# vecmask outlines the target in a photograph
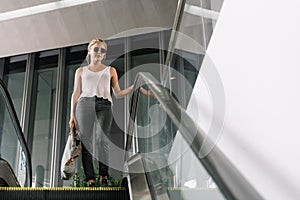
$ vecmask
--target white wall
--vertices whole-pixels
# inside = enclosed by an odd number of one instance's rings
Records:
[[[300,16],[300,0],[281,1],[277,0],[255,0],[249,1],[225,0],[207,52],[210,59],[205,59],[202,70],[210,67],[209,60],[212,60],[221,78],[224,88],[226,107],[225,120],[221,138],[217,144],[221,149],[262,195],[266,199],[300,199],[300,153],[299,149],[300,139],[300,77],[300,28],[299,24]],[[198,77],[195,88],[195,93],[200,92],[199,88],[203,81]],[[207,128],[207,124],[199,124]],[[193,110],[190,106],[189,113]],[[210,112],[207,117],[212,117]]]

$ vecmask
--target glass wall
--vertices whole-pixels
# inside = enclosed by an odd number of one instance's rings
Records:
[[[34,115],[32,118],[31,123],[33,123],[32,138],[32,155],[33,177],[33,186],[50,186],[50,177],[52,154],[53,132],[55,103],[57,74],[58,50],[43,52],[39,53],[36,60],[34,74],[33,97],[33,101],[32,110],[34,111]]]
[[[196,54],[191,52],[179,50],[176,49],[174,54],[173,57],[171,65],[172,70],[170,70],[170,88],[172,92],[173,92],[181,106],[185,108],[187,107],[190,98],[192,93],[192,90],[198,76],[203,59],[204,55],[202,54]]]
[[[70,103],[73,90],[75,72],[77,68],[87,64],[85,60],[87,53],[87,44],[84,44],[65,48],[33,53],[29,62],[28,55],[15,56],[10,58],[5,58],[4,79],[12,97],[19,118],[23,115],[27,117],[24,124],[28,145],[31,152],[33,169],[33,186],[63,186],[70,186],[70,181],[61,182],[59,176],[55,176],[54,180],[50,173],[59,168],[60,162],[53,166],[54,158],[60,161],[67,137],[67,133],[69,130]],[[170,34],[170,30],[166,31],[149,33],[122,38],[107,40],[108,50],[106,58],[103,62],[106,65],[115,67],[118,73],[119,78],[119,82],[121,89],[128,87],[133,83],[135,77],[138,72],[149,72],[160,82],[163,75],[161,73],[167,50]],[[114,176],[120,177],[123,166],[123,155],[118,151],[124,148],[124,132],[126,132],[126,120],[128,117],[128,107],[129,99],[115,99],[113,94],[113,108],[114,120],[110,137],[111,145],[115,146],[111,153],[110,160],[112,164],[111,172]],[[202,58],[192,53],[178,50],[171,67],[188,79],[189,83],[193,85],[196,79],[199,69],[194,69],[190,65],[200,66]],[[169,143],[173,139],[174,134],[170,135],[168,130],[161,130],[160,134],[143,141],[149,144],[147,148],[154,149],[159,149]],[[180,77],[175,73],[172,80],[177,89],[176,93],[189,93],[192,92],[179,84]],[[146,128],[149,123],[155,124],[159,119],[153,121],[147,116],[140,116],[138,124]],[[145,101],[140,101],[139,109],[150,108],[156,104],[154,100],[145,99]],[[23,112],[28,112],[28,115],[22,114],[22,104],[24,85],[28,85],[27,92],[30,98],[24,96],[26,107]],[[56,115],[55,111],[59,103],[55,100],[63,101],[62,114]],[[57,93],[58,87],[57,83],[64,84],[63,88],[63,92],[58,98]],[[58,75],[60,71],[64,73],[63,77]],[[124,76],[125,72],[129,72],[128,76]],[[59,122],[62,126],[56,127]],[[27,65],[30,70],[25,70]],[[81,163],[77,169],[80,170]],[[178,101],[185,101],[179,98]],[[59,80],[59,77],[65,81]]]
[[[70,114],[71,104],[71,97],[73,90],[75,73],[78,68],[87,65],[87,63],[85,59],[87,55],[87,44],[83,44],[85,45],[80,45],[66,48],[66,59],[65,66],[62,67],[65,69],[66,74],[65,76],[67,80],[66,83],[66,93],[63,98],[64,100],[63,110],[64,110],[62,117],[62,123],[64,127],[62,127],[61,131],[63,134],[61,142],[59,145],[61,146],[61,150],[59,153],[61,159],[62,155],[62,152],[64,149],[65,142],[67,141],[68,133],[70,128],[69,127]],[[67,180],[69,181],[62,181],[60,184],[67,187],[71,185],[73,181],[71,180]],[[81,159],[77,159],[77,171],[80,172],[81,170]],[[60,162],[59,165],[60,167]]]
[[[25,153],[25,150],[21,144],[20,140],[20,134],[22,134],[18,128],[17,123],[18,123],[10,111],[9,106],[5,97],[5,93],[2,93],[2,89],[0,92],[0,114],[1,112],[0,119],[0,158],[8,162],[8,163],[12,169],[14,174],[19,182],[20,186],[24,187],[25,186],[29,186],[29,165],[28,158]],[[7,174],[7,176],[11,176],[11,174]]]
[[[171,62],[170,67],[175,70],[166,73],[168,74],[168,79],[165,79],[164,85],[168,86],[174,93],[178,94],[178,100],[183,107],[187,106],[190,98],[191,92],[197,77],[211,37],[223,3],[223,0],[187,0],[183,6],[183,11],[181,20],[178,23],[178,27],[176,38],[174,38],[174,49],[169,49],[173,54]],[[171,35],[175,35],[175,31],[173,31]]]
[[[188,106],[192,91],[198,75],[201,71],[201,65],[203,60],[206,55],[206,52],[223,3],[223,0],[186,0],[183,6],[183,11],[181,20],[178,23],[177,37],[174,38],[174,47],[176,48],[169,50],[175,52],[170,63],[170,73],[168,73],[169,83],[170,89],[176,94],[181,105],[185,108]],[[201,196],[205,199],[223,199],[223,197],[215,194],[217,186],[216,185],[209,175],[200,164],[198,159],[189,148],[189,146],[182,137],[180,133],[177,133],[173,142],[174,144],[170,152],[169,159],[170,160],[176,161],[169,165],[175,175],[174,183],[174,187],[187,188],[191,190],[182,190],[182,195],[187,199],[192,199],[199,198],[200,194],[197,193],[202,192]],[[195,192],[191,192],[193,187]],[[175,35],[173,31],[171,35]]]
[[[130,43],[129,47],[130,55],[129,69],[138,68],[136,72],[144,71],[145,72],[149,72],[153,74],[153,76],[160,80],[160,55],[159,34],[157,33],[149,33],[151,34],[147,34],[139,35],[128,39],[130,39]],[[136,73],[133,73],[131,78],[134,79]]]
[[[130,69],[137,68],[136,72],[148,72],[152,74],[157,80],[160,80],[160,54],[159,37],[159,33],[153,33],[149,34],[141,35],[131,38],[130,48],[131,52]],[[141,128],[141,129],[138,133],[146,135],[151,132],[149,124],[155,124],[155,122],[159,121],[159,118],[154,119],[150,119],[150,115],[144,115],[143,116],[144,112],[138,112],[142,116],[138,117],[139,121],[137,122]],[[141,139],[140,143],[146,143],[149,145],[140,145],[144,148],[155,148],[155,149],[159,148],[160,138],[158,137],[150,137],[145,140]],[[137,106],[141,109],[146,109],[156,104],[150,100],[146,98],[145,101],[139,101]],[[142,152],[148,152],[147,149],[141,149]],[[147,90],[146,86],[143,88]],[[135,72],[133,79],[136,75]]]
[[[65,96],[63,97],[66,99],[67,105],[65,105],[66,117],[65,121],[66,131],[69,130],[69,126],[68,122],[70,115],[71,101],[71,97],[73,90],[75,73],[77,68],[86,65],[86,60],[85,60],[87,53],[87,45],[78,45],[80,46],[69,47],[67,48],[66,55],[66,63],[65,70],[66,68],[67,86],[67,92]],[[66,133],[65,139],[66,139],[68,135]]]
[[[24,86],[25,72],[27,59],[27,55],[23,55],[19,56],[11,57],[7,59],[6,58],[6,62],[4,72],[3,80],[9,92],[19,120],[20,120],[22,106],[23,94]]]
[[[110,167],[109,172],[111,176],[119,180],[122,174],[121,170],[123,166],[123,156],[120,152],[120,149],[123,149],[124,141],[125,120],[126,116],[125,110],[126,106],[126,102],[124,98],[122,99],[116,99],[113,94],[113,91],[111,91],[113,102],[113,118],[110,135],[109,136],[110,146],[109,159]],[[118,75],[120,88],[123,89],[127,86],[127,80],[124,76],[126,69],[126,58],[127,54],[125,52],[125,41],[124,37],[119,39],[107,40],[108,51],[105,59],[103,62],[105,65],[114,67],[116,70]]]
[[[144,101],[144,104],[138,104],[136,108],[136,116],[133,127],[133,133],[131,150],[134,154],[139,153],[142,158],[142,164],[133,163],[139,158],[135,157],[129,162],[132,167],[131,175],[130,179],[133,180],[141,174],[141,165],[147,173],[146,177],[150,187],[157,199],[225,199],[208,173],[197,158],[195,159],[189,155],[194,155],[189,145],[184,141],[179,141],[173,138],[186,133],[180,133],[179,129],[172,121],[161,105],[158,100],[150,96],[140,94],[137,101]],[[137,191],[139,186],[135,185],[133,196],[141,199],[146,196],[144,192]],[[180,112],[175,112],[174,117],[180,117]],[[167,97],[168,106],[172,105],[172,101],[169,102]],[[165,194],[169,198],[162,198]],[[171,192],[175,189],[177,193]],[[160,94],[164,94],[163,90]]]
[[[25,160],[24,153],[21,146],[17,136],[16,130],[12,122],[12,119],[8,111],[3,98],[1,94],[0,112],[2,113],[0,117],[0,157],[8,161],[12,168],[21,186],[27,185],[30,183],[26,183],[26,179],[27,161]],[[21,56],[16,56],[5,59],[4,71],[3,78],[4,83],[6,86],[9,93],[19,121],[20,121],[21,117],[23,95],[26,65],[27,61],[27,55],[19,55]]]
[[[200,52],[207,49],[211,36],[219,15],[223,2],[223,0],[186,0],[184,7],[184,13],[183,13],[179,31],[186,36],[190,37],[194,42],[199,44],[200,48],[191,43],[186,43],[186,40],[181,36],[178,37],[177,43],[177,47],[181,46],[181,49],[186,49],[192,51],[196,51]]]

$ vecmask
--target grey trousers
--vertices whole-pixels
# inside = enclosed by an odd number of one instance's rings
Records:
[[[76,119],[77,123],[76,126],[80,133],[80,138],[82,142],[82,160],[84,172],[87,180],[95,180],[94,168],[93,163],[93,158],[97,159],[99,163],[99,175],[104,176],[108,176],[108,160],[109,152],[108,137],[110,133],[113,115],[112,116],[111,102],[106,99],[95,97],[81,97],[78,101],[76,107]]]

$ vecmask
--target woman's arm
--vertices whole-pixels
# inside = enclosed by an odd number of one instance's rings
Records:
[[[153,99],[155,98],[155,96],[151,90],[148,90],[144,89],[141,85],[140,89],[140,93],[144,95]]]
[[[74,88],[71,98],[71,105],[70,118],[69,125],[71,129],[73,125],[74,127],[75,121],[75,110],[76,104],[81,93],[81,82],[82,68],[78,68],[75,73]]]
[[[118,80],[118,76],[115,68],[113,67],[110,68],[111,79],[111,83],[114,94],[117,99],[122,98],[130,93],[131,93],[132,89],[133,89],[133,85],[123,90],[120,89]]]

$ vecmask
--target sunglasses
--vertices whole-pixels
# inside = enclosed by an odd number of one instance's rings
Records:
[[[108,51],[104,48],[94,47],[93,51],[96,53],[100,52],[99,51],[99,49],[102,54],[103,54],[107,52]]]

